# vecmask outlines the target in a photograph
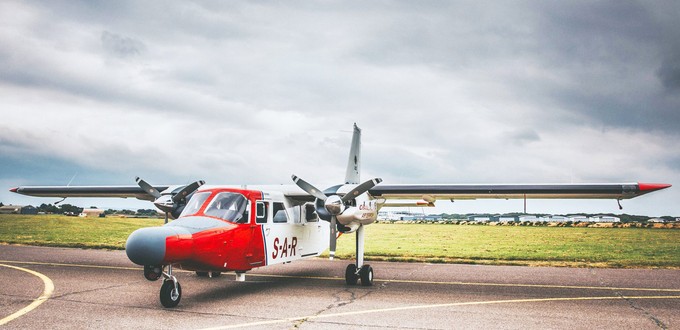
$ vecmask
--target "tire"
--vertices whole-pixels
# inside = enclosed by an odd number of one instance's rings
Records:
[[[220,277],[221,273],[222,272],[211,272],[209,275],[209,277],[213,278]]]
[[[195,272],[198,277],[208,277],[208,272],[197,271]]]
[[[171,308],[176,307],[179,303],[181,299],[181,286],[179,282],[177,282],[177,292],[175,292],[175,288],[174,284],[172,280],[165,280],[161,286],[160,295],[160,300],[162,305],[167,308]]]
[[[345,276],[347,286],[348,285],[356,285],[358,281],[359,277],[356,273],[357,268],[355,264],[349,264],[346,269]]]
[[[359,275],[361,279],[361,285],[364,286],[372,286],[373,284],[373,270],[371,266],[369,265],[365,265],[361,267],[360,273]]]

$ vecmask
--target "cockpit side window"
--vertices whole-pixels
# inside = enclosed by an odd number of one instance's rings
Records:
[[[219,218],[236,223],[247,222],[248,220],[247,210],[248,202],[245,196],[237,193],[229,192],[223,192],[216,195],[212,200],[204,212],[205,215]]]
[[[194,194],[189,200],[187,204],[181,213],[180,217],[192,215],[196,214],[204,203],[206,199],[210,196],[211,192],[200,192]]]

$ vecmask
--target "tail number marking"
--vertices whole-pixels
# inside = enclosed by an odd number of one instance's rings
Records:
[[[281,243],[279,237],[275,237],[272,255],[272,259],[292,257],[292,256],[296,256],[297,237],[292,237],[289,242],[288,237],[284,238],[283,244]]]

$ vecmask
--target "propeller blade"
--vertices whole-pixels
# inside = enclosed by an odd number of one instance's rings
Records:
[[[373,187],[383,181],[382,180],[381,178],[374,178],[376,179],[369,180],[359,185],[343,196],[342,199],[343,203],[345,203],[352,199],[353,199],[366,192]]]
[[[330,224],[331,228],[330,233],[330,238],[329,259],[333,260],[335,256],[337,239],[337,226],[336,222],[337,222],[336,216],[332,216]]]
[[[183,188],[175,195],[172,198],[173,203],[177,204],[178,202],[195,191],[206,182],[202,180],[200,180],[192,183],[188,185]]]
[[[157,199],[161,196],[160,192],[148,183],[139,177],[136,177],[135,180],[140,187],[147,193],[156,199]]]
[[[300,178],[295,175],[292,175],[292,178],[295,184],[297,185],[306,192],[313,196],[314,197],[323,201],[328,197],[324,194],[318,189],[312,185]]]

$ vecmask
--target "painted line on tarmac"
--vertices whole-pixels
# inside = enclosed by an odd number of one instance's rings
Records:
[[[584,297],[547,298],[521,299],[486,301],[463,302],[439,304],[408,306],[368,310],[317,315],[311,315],[271,320],[214,327],[203,329],[206,330],[214,330],[239,328],[268,325],[292,322],[331,318],[340,318],[348,316],[411,310],[426,309],[443,308],[461,306],[483,305],[502,304],[521,303],[544,302],[579,301],[610,300],[643,299],[680,299],[680,295],[676,296],[624,296]]]
[[[44,289],[42,295],[33,301],[32,303],[16,312],[0,320],[0,326],[4,325],[11,321],[16,319],[28,313],[36,308],[43,303],[48,300],[54,291],[54,285],[50,278],[38,272],[31,270],[15,266],[3,264],[0,264],[0,267],[5,267],[10,268],[28,273],[38,277],[43,281],[44,285]]]
[[[56,266],[68,267],[83,268],[91,268],[106,269],[129,270],[140,270],[141,268],[114,266],[89,265],[81,264],[54,263],[43,262],[23,261],[4,260],[0,260],[0,263],[24,264],[29,265],[33,265]]]
[[[450,285],[471,286],[515,287],[545,288],[564,289],[606,290],[613,291],[638,291],[661,292],[680,292],[680,289],[658,288],[641,288],[619,287],[585,286],[554,285],[546,284],[528,284],[506,283],[461,282],[459,281],[430,281],[408,280],[374,279],[375,283],[397,283],[420,284]],[[22,261],[0,260],[0,263],[5,263],[67,267],[105,269],[126,270],[141,271],[141,266],[137,268],[133,267],[111,266],[77,264],[57,263]],[[278,278],[301,279],[309,279],[335,281],[345,281],[345,278],[337,277],[305,276],[266,274],[248,273],[246,277],[261,277]],[[175,272],[186,272],[190,273],[193,271],[174,269]]]
[[[530,284],[502,283],[465,282],[447,281],[430,281],[408,280],[401,280],[379,279],[377,278],[373,280],[377,284],[382,282],[389,283],[429,284],[444,285],[478,286],[514,287],[548,288],[565,289],[607,290],[620,291],[640,291],[663,292],[680,292],[680,289],[656,288],[637,288],[615,287],[589,286],[579,286]],[[307,279],[330,280],[336,280],[345,281],[345,278],[335,277],[296,276],[267,274],[248,274],[247,276],[267,277],[278,278],[300,278]]]

